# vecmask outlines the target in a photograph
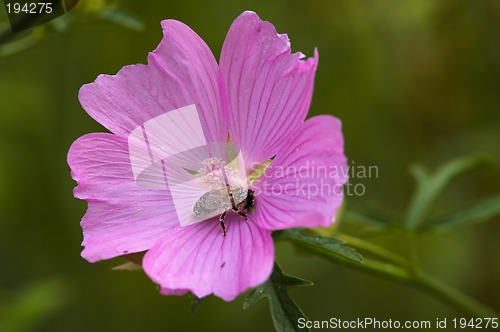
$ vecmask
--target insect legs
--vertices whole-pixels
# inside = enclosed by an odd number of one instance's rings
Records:
[[[229,210],[226,210],[222,212],[219,218],[220,223],[222,228],[223,234],[224,237],[226,234],[226,229],[224,221],[226,215],[228,211]],[[232,211],[237,212],[240,216],[244,217],[247,222],[248,222],[248,217],[246,212],[234,207],[233,209],[232,207]]]
[[[242,211],[236,207],[233,207],[232,209],[233,211],[238,213],[240,216],[244,217],[246,221],[248,221],[248,217],[246,212]]]
[[[223,234],[224,237],[226,234],[226,229],[224,221],[225,216],[227,212],[226,210],[224,211],[223,211],[219,218],[220,223],[222,228]]]

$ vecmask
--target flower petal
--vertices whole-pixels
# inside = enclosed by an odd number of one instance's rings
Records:
[[[220,66],[228,92],[230,111],[230,128],[231,138],[242,148],[247,164],[260,163],[276,155],[283,146],[288,135],[304,121],[310,105],[313,89],[314,78],[319,56],[315,51],[315,57],[304,60],[301,53],[290,54],[290,43],[286,34],[279,35],[271,23],[263,21],[253,12],[244,12],[233,22],[223,46],[220,62]]]
[[[85,135],[73,143],[68,154],[68,162],[71,168],[73,178],[78,182],[78,186],[74,189],[75,197],[88,200],[88,209],[81,223],[84,235],[82,256],[90,262],[106,259],[129,253],[144,251],[148,249],[159,240],[162,233],[166,228],[178,226],[178,221],[169,192],[165,190],[157,190],[142,188],[135,183],[128,153],[127,140],[114,135],[101,133]]]
[[[164,113],[193,104],[195,104],[208,141],[226,141],[228,132],[227,123],[227,112],[221,108],[218,68],[216,60],[208,47],[200,37],[187,26],[180,22],[173,20],[164,20],[162,24],[164,36],[157,48],[149,56],[147,65],[138,64],[124,67],[115,76],[101,75],[93,83],[85,85],[80,89],[79,98],[83,107],[93,118],[115,134],[124,137],[146,121]]]
[[[343,149],[343,140],[340,121],[332,116],[316,116],[306,121],[290,139],[290,143],[284,150],[279,152],[263,176],[256,181],[252,186],[256,196],[256,213],[248,216],[261,227],[272,230],[300,227],[328,226],[334,219],[336,210],[340,207],[343,197],[341,188],[348,178],[348,170]]]
[[[182,294],[184,290],[189,290],[200,298],[212,293],[226,301],[230,301],[249,288],[254,287],[264,282],[270,275],[273,267],[274,255],[274,247],[270,232],[262,229],[250,222],[246,222],[239,216],[229,212],[226,218],[227,234],[223,237],[221,228],[217,218],[185,227],[172,229],[165,233],[163,240],[148,251],[144,257],[143,268],[152,280],[160,285],[163,293],[172,294],[177,291]]]

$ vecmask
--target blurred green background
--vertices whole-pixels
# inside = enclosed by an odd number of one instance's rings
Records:
[[[106,130],[84,113],[77,99],[78,88],[102,73],[114,74],[124,65],[145,62],[147,54],[155,48],[162,36],[160,21],[168,17],[183,21],[200,34],[218,58],[225,35],[232,21],[244,10],[250,9],[275,25],[278,31],[288,33],[294,50],[311,56],[315,47],[319,48],[320,57],[311,114],[331,113],[342,120],[348,158],[357,165],[376,165],[380,171],[378,179],[354,179],[366,187],[366,195],[346,197],[346,209],[385,216],[397,220],[402,216],[415,185],[407,166],[415,162],[434,168],[447,160],[479,151],[491,157],[492,163],[455,181],[440,199],[433,213],[449,211],[498,193],[500,186],[500,1],[436,0],[395,0],[359,1],[350,0],[272,1],[122,1],[115,4],[142,20],[144,27],[140,32],[100,18],[93,9],[110,4],[103,1],[82,0],[72,13],[76,19],[64,32],[57,31],[56,24],[44,26],[44,36],[37,45],[22,52],[0,58],[0,327],[14,331],[232,331],[272,331],[272,324],[267,305],[262,303],[245,312],[241,307],[244,295],[231,304],[212,297],[205,300],[194,315],[190,311],[191,298],[183,297],[163,297],[143,273],[111,270],[120,260],[90,264],[80,257],[82,235],[79,223],[87,204],[72,197],[74,182],[70,177],[66,156],[70,143],[83,134]],[[413,289],[342,267],[302,253],[285,243],[277,245],[277,258],[285,272],[315,282],[314,286],[290,292],[310,319],[373,317],[380,319],[427,319],[461,317],[460,313]],[[446,235],[421,234],[417,239],[421,263],[429,272],[493,308],[500,309],[500,219]],[[370,239],[403,255],[407,255],[400,233]],[[1,5],[0,20],[6,21],[5,9]]]

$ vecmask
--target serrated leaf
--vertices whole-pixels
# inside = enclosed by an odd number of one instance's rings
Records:
[[[421,230],[444,231],[451,231],[473,225],[478,223],[487,221],[496,216],[500,215],[500,196],[489,198],[468,207],[460,211],[443,216],[431,219],[420,227]]]
[[[310,329],[304,328],[299,328],[298,324],[300,319],[308,320],[299,307],[287,293],[287,289],[295,287],[308,286],[313,284],[308,281],[287,275],[283,274],[281,269],[276,262],[270,278],[263,284],[252,290],[246,299],[243,305],[243,309],[248,309],[256,303],[265,298],[268,298],[272,318],[276,330],[281,332],[296,331],[307,331]]]
[[[363,257],[354,249],[345,245],[343,241],[332,237],[326,237],[308,233],[301,229],[297,228],[295,229],[291,229],[273,232],[274,239],[279,240],[288,240],[301,243],[309,246],[313,246],[332,254],[339,255],[351,260],[359,262],[363,262]]]
[[[405,222],[405,226],[409,229],[415,229],[423,220],[438,196],[442,191],[454,178],[463,173],[485,162],[485,158],[482,156],[475,155],[456,159],[446,163],[439,168],[432,174],[421,166],[417,165],[413,165],[410,169],[410,171],[417,181],[417,188],[409,206]]]

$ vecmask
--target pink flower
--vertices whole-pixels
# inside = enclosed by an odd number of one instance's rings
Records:
[[[91,84],[83,85],[78,97],[87,113],[111,132],[88,134],[75,141],[69,150],[68,161],[74,178],[78,184],[74,191],[75,197],[88,201],[88,209],[81,223],[84,235],[82,256],[91,263],[131,253],[146,251],[142,265],[149,277],[161,286],[161,294],[183,294],[190,291],[200,298],[212,294],[229,301],[248,289],[262,283],[269,277],[273,267],[274,249],[271,231],[295,227],[329,226],[342,202],[342,194],[338,190],[347,179],[340,120],[330,116],[318,116],[305,121],[311,101],[318,54],[306,60],[301,53],[290,53],[290,44],[286,34],[278,34],[271,23],[262,21],[254,12],[244,12],[233,23],[224,42],[219,65],[203,40],[187,26],[175,20],[162,21],[164,36],[157,49],[148,55],[148,65],[138,64],[124,67],[115,76],[101,75]],[[181,227],[169,190],[160,190],[138,186],[133,175],[127,138],[132,131],[157,116],[194,103],[198,111],[204,134],[210,142],[225,142],[228,136],[239,146],[249,173],[255,166],[273,158],[264,175],[248,186],[255,194],[255,205],[248,210],[248,221],[230,210],[225,219],[227,234],[223,236],[218,217]]]

